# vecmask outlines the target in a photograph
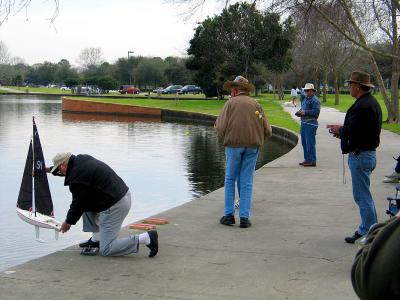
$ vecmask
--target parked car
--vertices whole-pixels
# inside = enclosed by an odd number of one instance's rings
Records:
[[[153,92],[154,93],[161,93],[163,89],[164,91],[164,88],[162,87],[158,87],[154,89]]]
[[[180,85],[171,85],[161,91],[162,94],[169,94],[180,93],[180,92],[183,87]]]
[[[119,92],[122,94],[136,94],[140,93],[140,89],[139,89],[136,87],[132,85],[121,85],[119,88]]]
[[[100,94],[101,92],[101,91],[98,87],[94,86],[79,86],[81,85],[77,86],[73,89],[73,93],[76,94],[87,94],[85,95]]]
[[[63,86],[59,89],[63,91],[67,91],[72,90],[70,88],[66,86]]]
[[[185,85],[181,90],[180,94],[198,94],[203,92],[201,88],[197,86],[193,85]]]

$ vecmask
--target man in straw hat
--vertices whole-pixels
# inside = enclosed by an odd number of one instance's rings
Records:
[[[229,91],[231,97],[225,104],[216,121],[215,126],[219,137],[223,139],[223,143],[225,147],[226,163],[225,186],[225,201],[224,216],[220,219],[220,223],[224,225],[231,225],[235,224],[235,220],[234,216],[235,182],[238,182],[238,189],[240,201],[240,228],[247,228],[252,225],[249,219],[252,201],[252,188],[256,162],[259,152],[259,148],[264,144],[264,140],[272,135],[272,129],[260,104],[248,95],[256,89],[247,79],[242,76],[238,76],[232,81],[227,81],[224,85],[224,90]]]
[[[341,147],[343,155],[349,153],[348,160],[348,165],[351,172],[352,181],[353,197],[359,207],[361,219],[361,223],[353,235],[345,238],[346,243],[353,243],[358,239],[366,235],[371,226],[377,222],[377,218],[374,201],[370,191],[370,176],[376,165],[376,149],[379,145],[382,119],[382,114],[380,106],[375,98],[371,93],[371,89],[374,87],[371,83],[369,74],[361,71],[354,71],[348,81],[351,95],[357,100],[353,104],[347,111],[343,125],[327,125],[333,135],[341,140]]]
[[[83,154],[75,156],[68,152],[63,152],[56,155],[53,159],[53,168],[49,171],[56,175],[61,175],[65,176],[64,186],[69,186],[73,199],[65,220],[61,226],[60,231],[64,233],[70,229],[71,225],[75,225],[83,214],[83,231],[88,232],[92,232],[93,236],[86,242],[80,244],[79,246],[83,248],[100,248],[100,253],[105,256],[120,256],[138,252],[139,248],[139,244],[145,244],[150,250],[149,258],[155,256],[158,251],[158,236],[157,231],[153,230],[139,235],[132,235],[126,238],[118,239],[121,226],[131,207],[131,197],[129,189],[121,178],[107,165],[103,162],[92,157],[93,156]],[[83,250],[82,254],[87,254]]]
[[[306,167],[316,167],[316,133],[318,126],[318,119],[320,112],[320,102],[315,93],[314,85],[311,83],[306,83],[303,89],[305,94],[303,99],[301,102],[301,108],[295,115],[301,118],[301,138],[303,149],[304,161],[298,164]]]

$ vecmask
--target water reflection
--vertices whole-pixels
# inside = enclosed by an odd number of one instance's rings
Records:
[[[219,142],[212,126],[174,123],[164,123],[154,119],[140,119],[129,117],[118,117],[106,115],[61,114],[61,99],[54,97],[0,96],[0,156],[2,160],[0,171],[0,184],[2,191],[0,198],[0,240],[3,241],[0,250],[0,270],[67,247],[87,238],[87,234],[81,233],[81,225],[74,226],[68,234],[60,236],[60,241],[54,241],[53,232],[42,230],[40,235],[47,243],[41,244],[34,241],[34,227],[19,220],[15,212],[15,207],[32,129],[32,116],[35,116],[47,165],[51,165],[51,157],[56,153],[62,151],[70,151],[75,154],[88,153],[110,165],[124,180],[130,188],[133,198],[133,205],[125,224],[141,219],[180,205],[194,198],[223,186],[224,178],[224,148]],[[56,219],[63,220],[68,209],[71,197],[61,178],[50,176],[49,183],[53,198]],[[289,147],[277,141],[269,140],[260,156],[258,167],[288,151]]]

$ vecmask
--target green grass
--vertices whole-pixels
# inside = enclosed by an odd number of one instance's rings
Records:
[[[4,87],[9,88],[23,92],[36,93],[55,94],[65,94],[72,93],[69,91],[63,91],[58,88],[50,88],[42,87],[44,88],[34,87],[22,87],[10,86],[6,86]]]
[[[123,99],[101,98],[95,98],[97,99],[81,97],[78,99],[82,100],[111,103],[119,104],[132,105],[147,107],[154,107],[162,109],[177,110],[181,111],[196,112],[217,116],[222,108],[225,102],[224,100],[168,100],[146,99]],[[287,112],[285,112],[278,101],[274,101],[263,96],[257,98],[265,111],[268,119],[271,123],[273,125],[286,128],[299,133],[299,124],[294,120],[291,117]]]
[[[355,99],[350,95],[340,95],[339,101],[339,105],[335,105],[334,103],[335,99],[333,94],[329,94],[327,98],[327,102],[322,102],[322,96],[321,99],[321,104],[324,106],[335,108],[342,112],[346,112],[349,107],[354,103]],[[374,95],[378,101],[381,107],[382,111],[382,119],[386,121],[388,113],[381,94],[377,93],[374,94]],[[400,134],[400,124],[393,124],[383,123],[382,128],[398,134]]]

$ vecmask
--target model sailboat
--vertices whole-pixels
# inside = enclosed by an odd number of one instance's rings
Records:
[[[33,134],[30,143],[24,171],[16,208],[17,215],[24,221],[35,226],[36,234],[36,238],[39,239],[39,228],[55,229],[55,238],[58,239],[58,235],[61,223],[54,218],[53,205],[47,177],[44,158],[38,132],[34,118],[33,119]]]

